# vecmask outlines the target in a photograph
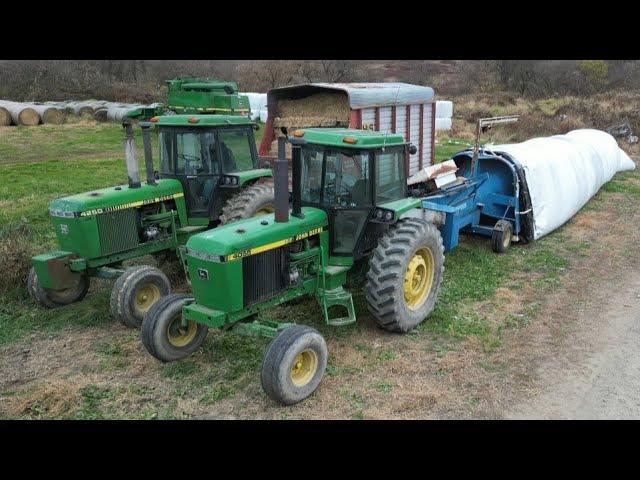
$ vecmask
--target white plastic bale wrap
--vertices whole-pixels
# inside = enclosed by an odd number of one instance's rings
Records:
[[[453,114],[453,103],[450,101],[436,101],[436,119],[442,118],[444,119],[448,119],[452,118]]]
[[[496,145],[487,148],[495,152],[505,152],[522,165],[530,195],[534,222],[534,239],[538,239],[562,225],[577,213],[598,190],[618,172],[635,169],[635,164],[619,146],[614,138],[606,132],[592,129],[581,129],[572,131],[564,135],[532,139],[518,144]]]
[[[452,126],[452,119],[450,118],[436,118],[435,121],[435,127],[436,131],[447,130],[451,130]]]
[[[253,121],[259,119],[261,109],[266,108],[267,98],[267,93],[243,92],[245,93],[239,93],[239,95],[244,95],[248,97],[251,112],[250,116]]]

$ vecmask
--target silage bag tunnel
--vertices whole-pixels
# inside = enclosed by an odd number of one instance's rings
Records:
[[[522,166],[507,154],[480,150],[476,175],[472,176],[471,169],[473,150],[465,150],[457,154],[452,158],[458,168],[457,181],[450,185],[445,186],[423,199],[422,208],[443,213],[445,218],[441,228],[445,252],[457,247],[460,231],[492,237],[496,228],[502,228],[503,223],[496,225],[500,220],[510,223],[512,233],[518,241],[526,243],[533,239],[533,219],[530,198]]]
[[[423,208],[445,214],[442,230],[445,251],[454,248],[458,242],[458,233],[462,230],[492,237],[493,248],[497,251],[496,234],[508,224],[512,227],[513,240],[524,242],[536,240],[560,227],[571,218],[618,172],[635,169],[635,164],[609,133],[593,129],[578,129],[563,135],[535,138],[516,144],[497,145],[479,150],[477,174],[472,175],[471,166],[474,151],[465,150],[452,157],[458,168],[456,181],[444,186],[422,200]]]

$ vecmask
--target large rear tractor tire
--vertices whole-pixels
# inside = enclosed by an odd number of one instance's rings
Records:
[[[170,282],[164,273],[157,268],[149,266],[136,266],[127,269],[116,281],[113,286],[110,301],[110,309],[112,316],[120,321],[123,325],[134,328],[140,328],[145,313],[159,300],[163,297],[170,294],[171,290]]]
[[[185,358],[201,346],[207,336],[208,326],[190,321],[186,327],[182,327],[182,309],[186,301],[192,299],[188,294],[171,294],[161,299],[152,306],[144,317],[141,330],[141,340],[147,351],[157,359],[163,362],[171,362]]]
[[[82,300],[86,295],[90,285],[90,278],[86,275],[82,275],[76,285],[70,288],[62,290],[53,290],[44,288],[39,282],[34,268],[32,267],[29,273],[27,285],[27,289],[30,296],[36,303],[46,308],[52,308],[59,306],[67,305]]]
[[[444,248],[441,235],[434,224],[415,218],[402,219],[390,228],[380,239],[370,260],[365,293],[368,309],[380,327],[393,332],[408,332],[422,322],[434,309],[444,271]]]
[[[325,341],[321,334],[311,327],[300,325],[295,325],[282,331],[268,346],[261,369],[261,381],[263,389],[268,396],[279,403],[289,405],[299,402],[309,396],[317,389],[326,369],[328,352]]]
[[[256,184],[246,187],[229,199],[223,208],[220,217],[221,224],[227,224],[239,220],[272,213],[275,211],[274,194],[273,184]]]

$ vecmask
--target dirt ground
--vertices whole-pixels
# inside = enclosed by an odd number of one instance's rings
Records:
[[[20,341],[0,348],[0,418],[92,418],[98,405],[108,403],[115,417],[153,418],[167,418],[163,411],[172,411],[170,418],[241,419],[313,419],[354,418],[367,419],[640,418],[640,257],[636,251],[640,240],[640,199],[614,189],[599,194],[554,236],[554,246],[570,259],[559,278],[546,279],[526,272],[504,272],[510,280],[490,298],[469,306],[469,310],[498,325],[511,317],[515,325],[504,329],[500,346],[489,349],[474,336],[454,343],[415,335],[382,334],[371,321],[363,321],[356,332],[328,338],[329,357],[336,360],[315,395],[291,408],[277,406],[263,394],[254,371],[235,393],[208,403],[197,400],[143,349],[137,333],[115,324],[66,329],[48,334],[34,333]],[[217,361],[212,352],[225,347],[226,336],[213,336],[209,350],[194,355],[193,368],[214,369]],[[241,358],[220,375],[245,372]],[[638,174],[624,181],[640,187]],[[250,371],[260,367],[254,360],[248,359]]]

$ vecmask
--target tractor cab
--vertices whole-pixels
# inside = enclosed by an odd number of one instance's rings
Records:
[[[299,182],[294,175],[294,198],[299,196],[301,205],[310,206],[324,210],[328,216],[331,234],[330,241],[330,253],[332,257],[358,260],[374,248],[380,231],[397,219],[395,210],[396,202],[405,202],[407,195],[405,161],[412,147],[398,134],[384,134],[376,131],[330,128],[313,128],[294,131],[292,143],[301,148],[294,148],[294,173],[299,164]]]
[[[269,170],[260,168],[253,131],[255,126],[248,117],[220,115],[175,115],[169,116],[155,117],[152,121],[157,127],[160,155],[159,178],[172,178],[181,181],[185,195],[187,214],[191,223],[207,223],[217,220],[223,204],[227,201],[229,196],[247,180],[270,175]]]

